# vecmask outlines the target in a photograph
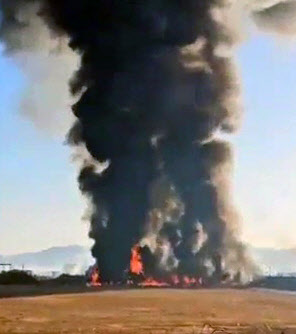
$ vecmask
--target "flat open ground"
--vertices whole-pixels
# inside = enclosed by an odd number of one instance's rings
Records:
[[[204,327],[205,324],[226,329],[228,334],[247,329],[247,333],[271,333],[270,328],[290,328],[290,330],[281,331],[277,330],[273,333],[296,333],[296,320],[296,295],[268,291],[248,290],[230,290],[224,289],[214,290],[148,289],[137,289],[133,290],[106,291],[81,294],[56,295],[37,297],[0,299],[0,333],[22,333],[30,334],[37,333],[42,334],[65,333],[69,334],[80,333],[125,333],[150,334],[171,333],[210,334],[215,330]],[[216,333],[223,333],[219,329]],[[251,326],[252,330],[246,328]]]

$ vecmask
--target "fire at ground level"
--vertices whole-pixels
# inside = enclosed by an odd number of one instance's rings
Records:
[[[215,274],[210,277],[205,277],[201,275],[189,275],[177,273],[167,273],[161,277],[155,277],[146,274],[145,267],[141,252],[141,247],[136,244],[131,250],[130,264],[123,275],[123,280],[116,282],[102,280],[99,267],[96,264],[90,268],[87,273],[88,286],[99,287],[106,285],[106,286],[113,285],[124,285],[144,287],[169,287],[192,288],[216,286],[222,284],[234,284],[241,283],[240,273],[238,273],[234,276],[222,272],[222,268],[220,264],[218,265],[219,269],[215,271]]]
[[[296,333],[296,295],[275,292],[255,290],[207,289],[194,290],[174,289],[163,289],[125,289],[114,291],[102,291],[94,293],[44,296],[33,298],[22,298],[0,299],[0,333],[40,334],[111,333],[132,334],[197,333],[250,333]]]

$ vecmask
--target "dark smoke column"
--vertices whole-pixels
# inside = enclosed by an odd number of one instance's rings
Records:
[[[79,176],[80,189],[91,199],[93,206],[90,235],[95,241],[92,253],[97,260],[103,281],[120,281],[128,265],[131,247],[147,237],[147,229],[158,245],[153,247],[147,242],[151,261],[143,264],[155,275],[163,275],[168,272],[207,276],[210,268],[218,280],[222,273],[222,260],[227,264],[227,249],[234,253],[240,248],[240,259],[243,252],[233,230],[233,217],[229,203],[228,175],[223,172],[231,163],[231,153],[227,144],[213,138],[217,130],[231,132],[237,119],[237,86],[230,59],[226,54],[232,43],[231,37],[222,24],[218,14],[228,7],[225,1],[201,0],[46,0],[42,13],[55,32],[69,35],[70,46],[81,54],[81,66],[71,85],[73,93],[81,93],[81,99],[72,107],[77,121],[70,133],[69,139],[72,144],[84,144],[93,158],[100,162],[108,162],[109,166],[101,173],[97,173],[94,166],[85,164]],[[155,226],[148,220],[148,213],[153,208],[151,203],[150,186],[156,179],[163,179],[183,204],[184,210],[176,219],[165,219]],[[201,244],[201,234],[207,236]],[[232,264],[237,256],[232,254]]]

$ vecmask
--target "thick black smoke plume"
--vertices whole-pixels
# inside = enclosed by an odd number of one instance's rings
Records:
[[[71,82],[72,93],[80,96],[79,100],[72,108],[77,120],[69,134],[69,142],[74,145],[86,147],[91,157],[83,161],[83,166],[79,176],[80,189],[91,199],[92,208],[90,236],[95,242],[92,252],[97,261],[103,281],[121,281],[129,265],[131,248],[138,243],[141,247],[146,275],[165,277],[172,274],[198,276],[220,280],[224,272],[237,273],[248,273],[253,269],[237,236],[239,217],[232,204],[231,193],[232,153],[228,143],[219,139],[219,134],[233,132],[239,123],[240,115],[239,83],[236,77],[231,54],[234,38],[226,24],[227,14],[235,1],[209,0],[44,0],[12,1],[2,0],[4,14],[2,36],[7,44],[13,35],[16,13],[24,12],[28,5],[38,6],[38,13],[51,29],[54,38],[61,36],[69,38],[69,46],[81,56],[81,65]],[[295,6],[290,4],[273,7],[277,1],[263,1],[261,7],[254,1],[244,1],[245,7],[252,11],[258,24],[267,27],[274,26],[274,12]],[[17,25],[17,29],[23,30],[26,26]]]
[[[231,152],[227,143],[213,139],[216,131],[232,131],[239,116],[236,103],[238,88],[231,61],[218,47],[230,48],[233,38],[219,20],[218,14],[228,6],[221,1],[172,0],[154,1],[70,1],[52,0],[46,2],[43,11],[53,29],[67,34],[70,38],[70,46],[81,54],[81,66],[72,83],[72,93],[82,92],[81,98],[72,108],[78,120],[68,138],[74,144],[84,143],[93,158],[100,162],[109,161],[109,166],[98,175],[92,165],[85,165],[79,176],[80,189],[92,199],[94,210],[92,217],[90,235],[95,241],[93,251],[104,281],[120,281],[129,265],[131,248],[138,243],[142,244],[144,263],[146,272],[155,276],[177,273],[205,276],[211,271],[219,280],[222,273],[221,262],[227,254],[227,242],[231,242],[236,248],[239,244],[234,237],[231,218],[227,213],[229,190],[220,179],[226,177],[223,171],[231,161]],[[153,226],[153,210],[159,210],[158,203],[151,204],[151,186],[158,178],[170,190],[164,193],[164,201],[181,202],[176,220],[169,215]],[[151,233],[155,241],[155,248],[151,244]]]

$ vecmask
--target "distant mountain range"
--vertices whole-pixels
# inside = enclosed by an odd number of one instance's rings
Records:
[[[0,263],[11,263],[14,268],[19,269],[23,268],[27,270],[31,270],[42,273],[51,271],[64,272],[74,274],[83,273],[94,261],[91,256],[90,251],[88,248],[76,245],[70,245],[72,246],[58,247],[53,247],[42,251],[5,256],[0,256]]]
[[[37,272],[48,272],[52,271],[63,272],[74,274],[84,273],[85,271],[94,261],[91,256],[89,249],[85,247],[76,245],[70,245],[72,246],[59,247],[55,247],[37,252],[19,254],[15,255],[3,256],[0,255],[0,263],[11,263],[13,267],[19,269],[23,267]],[[296,249],[285,249],[259,248],[249,247],[250,253],[258,265],[262,268],[264,273],[268,274],[285,273],[296,273]]]

